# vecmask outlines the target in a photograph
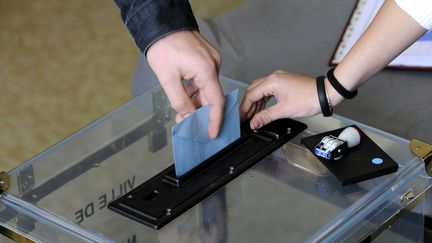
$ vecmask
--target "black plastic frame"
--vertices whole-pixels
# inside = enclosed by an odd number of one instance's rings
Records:
[[[271,123],[258,130],[251,130],[248,125],[242,127],[242,136],[233,143],[215,155],[205,161],[199,166],[181,177],[176,177],[174,171],[174,165],[172,165],[125,195],[109,204],[110,209],[139,222],[154,229],[159,229],[213,193],[244,172],[300,133],[308,127],[304,124],[290,119],[282,119]]]

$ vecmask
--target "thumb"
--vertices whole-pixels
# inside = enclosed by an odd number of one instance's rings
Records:
[[[251,129],[258,129],[271,122],[278,119],[283,118],[282,110],[279,103],[275,105],[261,111],[253,116],[253,117],[250,122],[250,125]]]

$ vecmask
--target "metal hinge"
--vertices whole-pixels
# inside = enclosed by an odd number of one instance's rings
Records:
[[[29,165],[19,170],[21,171],[18,172],[17,179],[18,187],[20,195],[24,195],[26,194],[34,188],[34,182],[35,182],[33,166],[31,165]]]
[[[428,175],[432,177],[432,162],[431,164],[432,158],[432,145],[415,139],[410,140],[410,149],[413,154],[421,159],[425,162],[425,169]]]
[[[7,191],[9,189],[10,183],[10,177],[5,171],[1,171],[0,174],[0,195]]]
[[[31,240],[24,236],[0,225],[0,236],[2,235],[16,242],[17,243],[35,243],[35,241]],[[0,237],[0,242],[2,242],[2,238]]]
[[[31,240],[26,237],[7,228],[1,225],[0,226],[0,242],[2,242],[2,238],[1,235],[5,236],[10,239],[18,243],[33,243],[35,242]],[[10,181],[10,177],[8,173],[4,171],[0,171],[0,196],[9,189],[11,180]]]

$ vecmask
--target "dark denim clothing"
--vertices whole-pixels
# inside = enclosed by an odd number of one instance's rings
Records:
[[[198,30],[198,26],[190,6],[188,0],[114,0],[120,9],[122,18],[129,31],[135,40],[136,44],[145,55],[149,46],[159,39],[175,31],[189,29],[194,30]]]

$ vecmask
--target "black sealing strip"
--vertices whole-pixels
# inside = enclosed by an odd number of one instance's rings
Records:
[[[242,137],[235,142],[207,160],[203,162],[203,165],[180,178],[175,177],[173,165],[164,170],[125,195],[109,204],[110,209],[141,223],[154,229],[159,229],[170,222],[237,177],[307,128],[305,124],[289,119],[282,119],[271,123],[256,131],[251,130],[247,123],[242,129]]]
[[[331,68],[327,73],[327,77],[330,83],[337,92],[346,99],[351,99],[355,98],[358,92],[357,90],[349,91],[343,87],[334,75],[334,72],[335,68]]]

